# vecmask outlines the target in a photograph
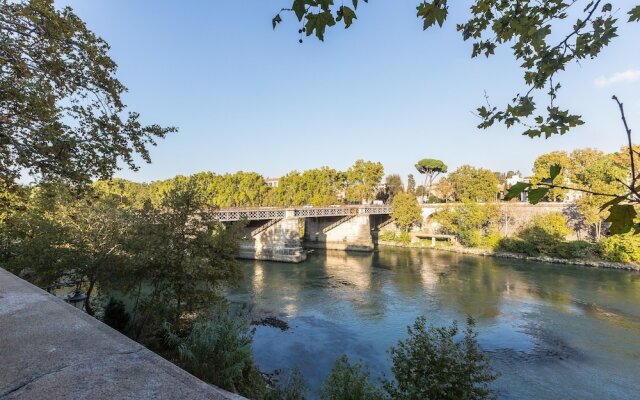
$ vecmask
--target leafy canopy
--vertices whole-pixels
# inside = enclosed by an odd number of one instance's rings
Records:
[[[83,21],[68,7],[59,10],[54,7],[53,0],[26,0],[18,1],[0,0],[0,172],[0,178],[9,182],[14,181],[25,173],[46,178],[53,177],[76,183],[85,183],[94,178],[109,178],[122,162],[134,170],[138,169],[134,157],[150,162],[148,146],[176,129],[142,124],[137,113],[127,111],[121,97],[127,90],[115,76],[117,65],[108,55],[109,45],[88,29]]]

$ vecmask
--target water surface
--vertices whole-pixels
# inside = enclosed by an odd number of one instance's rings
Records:
[[[245,261],[245,282],[228,295],[232,301],[252,304],[257,311],[274,314],[289,322],[291,328],[284,332],[272,327],[258,326],[253,346],[257,362],[263,371],[296,367],[301,369],[314,395],[336,359],[343,354],[366,362],[375,378],[389,373],[390,364],[387,349],[406,336],[406,327],[422,314],[432,323],[442,325],[455,320],[463,321],[468,314],[476,318],[480,344],[490,355],[494,369],[501,374],[494,386],[502,399],[640,399],[640,273],[603,270],[411,249],[383,249],[372,254],[327,251],[312,253],[304,264],[292,264],[258,261]]]

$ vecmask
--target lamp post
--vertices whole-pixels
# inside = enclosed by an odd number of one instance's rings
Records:
[[[80,287],[80,283],[76,283],[76,288],[73,294],[68,295],[65,301],[72,305],[76,308],[82,310],[86,296],[81,292]]]

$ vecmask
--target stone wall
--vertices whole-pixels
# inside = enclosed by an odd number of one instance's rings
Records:
[[[306,258],[306,254],[303,250],[300,235],[300,219],[296,218],[286,218],[278,221],[262,221],[257,225],[249,225],[245,231],[245,237],[241,242],[238,256],[241,258],[261,260],[268,260],[284,262],[303,262]],[[256,231],[260,231],[259,233],[255,234]]]
[[[338,217],[313,217],[305,219],[305,228],[304,243],[305,247],[324,249],[342,250],[363,251],[371,251],[375,248],[371,232],[371,217],[368,215],[357,215],[348,218]]]

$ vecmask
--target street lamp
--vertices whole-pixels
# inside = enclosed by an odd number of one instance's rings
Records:
[[[76,308],[82,310],[84,302],[86,298],[86,296],[81,292],[80,287],[80,283],[78,283],[74,292],[73,295],[68,295],[65,301],[69,303],[75,307]]]

